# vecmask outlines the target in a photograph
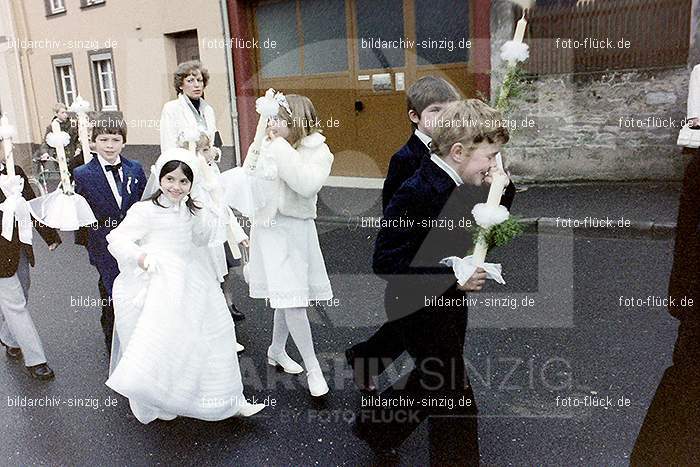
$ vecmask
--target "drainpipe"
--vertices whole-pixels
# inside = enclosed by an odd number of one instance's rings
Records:
[[[224,34],[225,45],[224,50],[226,60],[227,76],[227,80],[230,97],[230,112],[232,127],[232,133],[234,148],[235,166],[242,166],[240,146],[240,141],[236,91],[234,76],[234,70],[232,62],[231,51],[229,47],[231,43],[231,38],[228,13],[227,0],[220,0],[220,7],[222,23]]]

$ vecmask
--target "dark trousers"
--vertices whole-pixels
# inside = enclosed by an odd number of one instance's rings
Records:
[[[101,299],[103,306],[100,321],[103,331],[106,345],[108,353],[111,352],[112,344],[112,339],[114,327],[114,310],[111,297],[106,288],[101,277],[98,284]]]
[[[352,347],[352,349],[356,357],[355,366],[358,369],[361,364],[363,368],[368,368],[372,375],[379,375],[395,360],[406,350],[401,333],[399,321],[388,321],[381,326],[368,340],[359,343]]]
[[[378,397],[391,401],[391,408],[385,408],[377,403],[366,405],[360,412],[357,426],[383,447],[397,447],[425,420],[430,416],[431,465],[479,465],[479,455],[477,425],[477,411],[472,390],[467,377],[463,357],[467,319],[466,309],[433,309],[426,308],[393,322],[390,329],[398,331],[402,344],[415,361],[415,368]]]
[[[686,465],[700,465],[700,324],[688,322],[682,322],[679,328],[673,359],[673,365],[665,371],[648,411],[631,455],[630,462],[632,466]]]

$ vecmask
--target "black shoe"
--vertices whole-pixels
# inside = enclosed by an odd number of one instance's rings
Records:
[[[371,374],[368,362],[365,358],[357,356],[356,353],[355,347],[352,347],[345,350],[345,355],[347,363],[353,370],[353,378],[356,385],[360,391],[371,394],[376,392],[376,387],[372,381],[372,374]],[[355,364],[359,364],[357,369]]]
[[[235,322],[236,321],[240,321],[245,319],[245,315],[236,308],[235,304],[232,303],[229,307],[229,310],[231,315]]]
[[[20,348],[16,347],[11,347],[0,341],[0,345],[6,347],[6,354],[8,358],[12,360],[17,361],[21,360],[22,356],[22,352]]]
[[[36,379],[44,381],[54,379],[55,375],[53,371],[45,362],[41,364],[29,367],[26,367],[32,377]]]
[[[362,423],[355,421],[352,426],[351,430],[354,435],[368,445],[380,462],[380,465],[399,465],[400,461],[400,457],[396,448],[398,447],[383,443],[383,439],[376,429],[369,428],[366,423]]]

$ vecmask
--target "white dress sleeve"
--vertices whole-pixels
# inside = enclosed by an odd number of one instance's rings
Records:
[[[225,242],[226,238],[225,236],[226,232],[225,227],[226,214],[223,210],[211,203],[204,203],[199,200],[200,209],[196,211],[193,217],[193,223],[192,238],[195,246],[208,246],[213,247],[221,245]]]
[[[327,145],[323,144],[317,147],[312,155],[308,160],[304,160],[297,150],[292,147],[284,138],[278,137],[271,142],[269,149],[274,156],[279,177],[287,184],[289,188],[305,198],[311,198],[319,192],[330,174],[333,157]]]
[[[127,212],[125,219],[113,230],[105,237],[108,242],[108,250],[112,254],[119,264],[121,270],[131,267],[137,267],[139,257],[146,251],[139,245],[149,231],[148,215],[143,211],[148,207],[144,202],[139,202],[132,206]]]

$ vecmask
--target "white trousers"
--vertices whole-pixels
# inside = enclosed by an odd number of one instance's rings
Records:
[[[26,307],[29,285],[29,264],[24,252],[21,252],[17,272],[9,278],[0,278],[0,340],[8,346],[21,348],[26,366],[33,366],[47,362],[41,341],[30,314]]]

